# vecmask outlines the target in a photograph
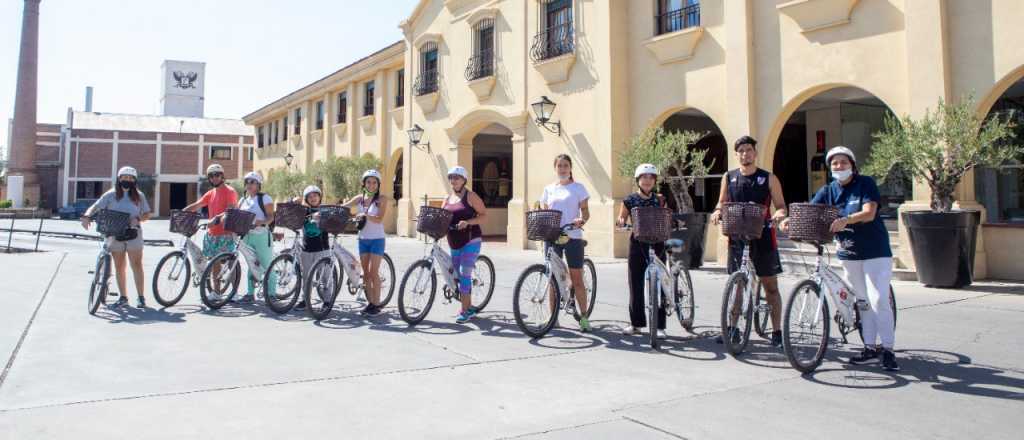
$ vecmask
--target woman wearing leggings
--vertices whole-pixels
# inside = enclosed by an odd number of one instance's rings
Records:
[[[476,315],[477,311],[472,305],[472,277],[476,261],[481,251],[482,239],[482,231],[479,225],[485,221],[486,209],[482,200],[477,194],[466,189],[468,174],[464,167],[456,166],[449,170],[448,177],[452,192],[446,199],[443,208],[452,212],[452,223],[456,228],[447,234],[448,245],[451,249],[452,263],[458,275],[461,310],[455,322],[463,325]]]

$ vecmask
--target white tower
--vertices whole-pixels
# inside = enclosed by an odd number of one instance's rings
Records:
[[[201,62],[194,62],[167,60],[161,66],[162,79],[161,84],[161,114],[167,116],[204,117],[205,63]]]

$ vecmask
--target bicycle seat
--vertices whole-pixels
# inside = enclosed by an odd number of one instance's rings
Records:
[[[684,245],[684,241],[680,239],[670,239],[665,242],[666,248],[668,252],[673,253],[682,252],[683,247]]]

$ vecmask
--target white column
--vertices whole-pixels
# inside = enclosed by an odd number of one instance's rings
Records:
[[[112,151],[111,174],[111,180],[116,181],[117,177],[116,172],[117,174],[118,153],[119,147],[119,132],[115,131],[113,134]]]
[[[202,176],[206,175],[202,166],[204,157],[205,149],[205,144],[204,146],[205,139],[204,135],[200,134],[199,139],[197,161],[197,175]],[[197,182],[196,191],[196,195],[197,199],[202,196],[201,190],[201,186]]]

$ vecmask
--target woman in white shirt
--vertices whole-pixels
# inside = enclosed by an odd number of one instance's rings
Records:
[[[267,226],[274,220],[274,207],[272,198],[268,195],[261,192],[263,179],[257,172],[250,172],[244,176],[245,192],[239,203],[239,209],[249,211],[255,214],[254,227],[244,238],[245,243],[255,250],[261,267],[268,268],[274,256],[272,246],[272,237],[271,232]],[[248,279],[247,293],[238,301],[244,303],[252,302],[254,298],[254,281],[251,275]],[[269,295],[273,295],[277,277],[272,274],[269,285],[267,287]]]
[[[587,307],[588,303],[584,286],[582,270],[584,257],[584,247],[581,228],[590,218],[588,205],[589,193],[583,185],[574,181],[572,171],[572,160],[568,155],[562,154],[555,158],[554,165],[558,180],[545,188],[540,199],[542,209],[558,210],[562,213],[561,220],[561,226],[571,225],[575,226],[567,232],[568,242],[553,245],[555,250],[560,256],[564,255],[571,276],[576,303],[581,317],[579,324],[582,331],[590,331],[590,325],[587,317]]]
[[[377,170],[367,170],[362,176],[363,193],[354,197],[342,205],[346,207],[357,206],[357,218],[359,222],[358,246],[368,304],[361,313],[367,316],[376,316],[383,312],[380,303],[381,280],[378,273],[385,250],[385,234],[383,222],[386,214],[389,199],[380,193],[381,175]]]

